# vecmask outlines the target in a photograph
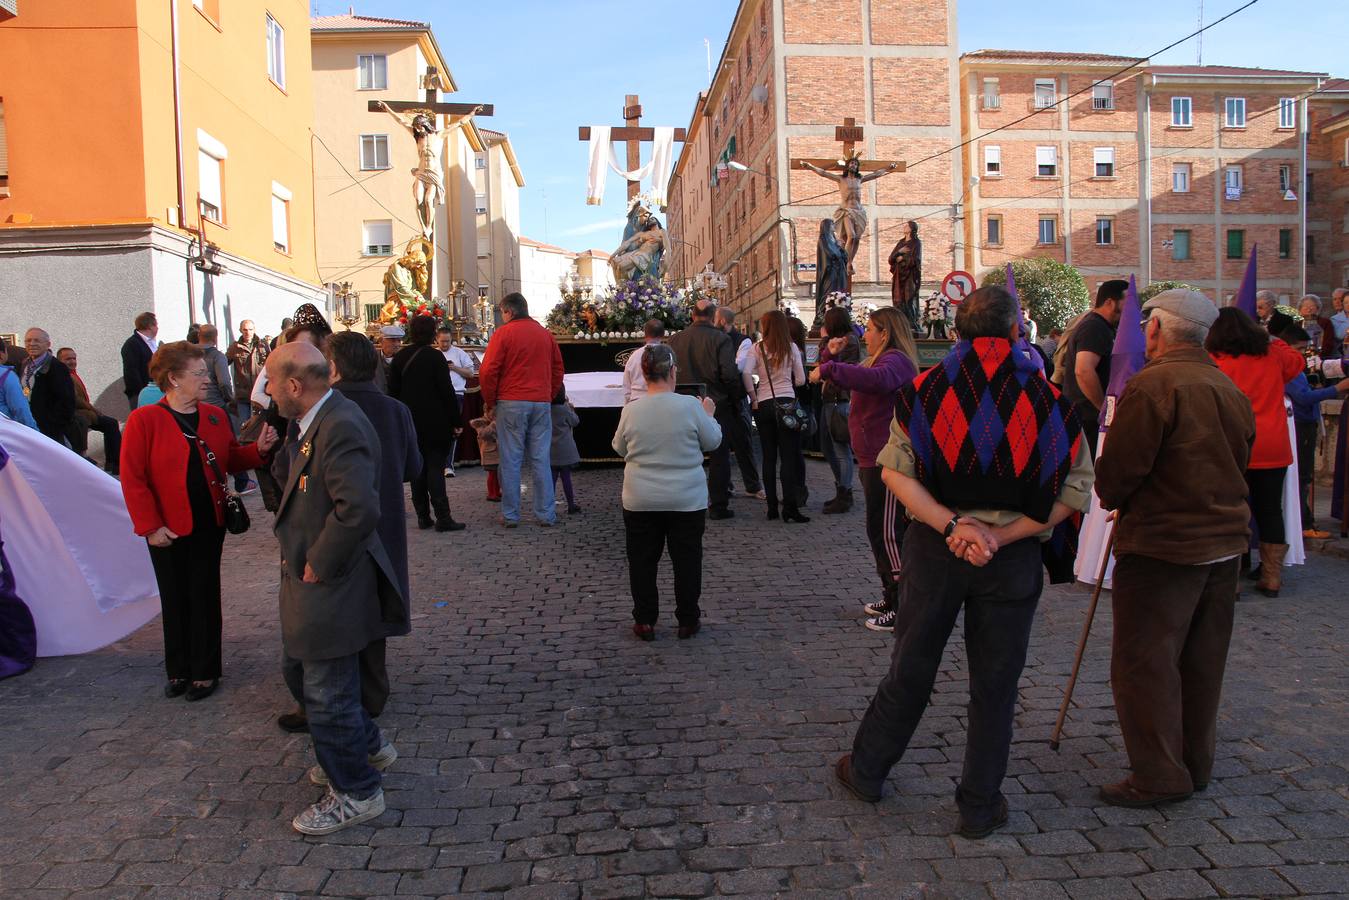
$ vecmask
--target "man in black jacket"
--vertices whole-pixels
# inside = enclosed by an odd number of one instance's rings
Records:
[[[40,431],[53,440],[64,445],[67,431],[70,427],[76,411],[75,392],[69,369],[58,361],[52,353],[50,335],[40,328],[31,328],[25,335],[25,345],[29,358],[21,372],[21,384],[28,398],[31,411]]]
[[[154,351],[158,347],[157,335],[158,327],[156,315],[151,312],[143,312],[134,319],[135,332],[122,344],[121,351],[123,369],[124,389],[131,410],[137,409],[138,394],[150,382],[149,371],[149,364]]]
[[[692,326],[673,336],[668,343],[676,352],[677,377],[680,384],[701,383],[715,405],[715,417],[723,432],[723,442],[710,454],[708,472],[709,502],[709,519],[726,519],[734,516],[729,507],[730,485],[730,442],[725,436],[734,428],[733,421],[738,405],[744,394],[743,383],[735,362],[735,351],[730,337],[713,323],[716,306],[711,300],[701,300],[694,306]]]
[[[748,398],[743,396],[732,405],[736,413],[728,420],[731,427],[729,433],[723,423],[723,434],[728,437],[743,479],[746,494],[763,498],[762,483],[755,460],[751,435],[751,420]],[[748,359],[753,341],[735,328],[736,313],[728,307],[717,307],[714,323],[730,337],[738,369],[745,365]]]

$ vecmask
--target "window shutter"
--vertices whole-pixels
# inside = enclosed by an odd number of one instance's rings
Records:
[[[1036,148],[1036,154],[1037,166],[1052,166],[1056,165],[1056,152],[1057,148],[1053,146],[1042,146]]]
[[[985,146],[984,151],[985,163],[987,171],[1000,171],[1001,157],[1001,151],[1000,146]]]
[[[1113,165],[1114,161],[1114,148],[1095,148],[1094,153],[1094,161],[1097,165],[1108,164]]]
[[[0,177],[8,177],[7,132],[5,119],[3,102],[0,100]]]
[[[271,198],[273,236],[274,242],[279,248],[289,249],[287,202],[280,197],[273,194]]]
[[[199,192],[202,200],[219,210],[223,210],[223,195],[220,160],[203,150],[199,150]]]

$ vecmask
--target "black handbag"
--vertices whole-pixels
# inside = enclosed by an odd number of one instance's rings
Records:
[[[807,432],[810,427],[808,415],[795,396],[788,398],[776,398],[775,390],[773,386],[771,367],[762,350],[762,342],[756,349],[767,373],[774,418],[779,428],[786,431]]]
[[[195,441],[203,450],[207,461],[223,494],[222,509],[225,528],[230,534],[241,534],[248,530],[251,524],[251,520],[240,496],[231,489],[214,453],[208,444],[203,441],[178,414],[165,405],[178,423],[185,437]]]
[[[844,412],[841,404],[834,403],[827,418],[827,425],[830,437],[837,444],[850,444],[849,412]]]

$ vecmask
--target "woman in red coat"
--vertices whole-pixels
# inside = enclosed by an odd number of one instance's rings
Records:
[[[262,467],[278,438],[274,429],[266,426],[255,444],[244,446],[236,442],[226,411],[200,401],[210,383],[202,349],[186,342],[163,343],[150,360],[150,377],[166,393],[161,402],[136,409],[130,414],[123,436],[121,484],[136,534],[146,537],[160,593],[168,682],[164,696],[200,700],[214,692],[221,676],[221,558],[225,531],[223,508],[226,474]],[[208,448],[221,472],[218,477],[208,458]]]
[[[1285,385],[1305,369],[1303,356],[1281,340],[1273,339],[1246,313],[1234,307],[1222,308],[1204,344],[1217,365],[1250,400],[1255,415],[1256,434],[1246,475],[1251,510],[1259,532],[1261,565],[1257,590],[1268,597],[1277,597],[1281,584],[1281,570],[1288,548],[1282,511],[1284,477],[1293,461],[1284,396]]]

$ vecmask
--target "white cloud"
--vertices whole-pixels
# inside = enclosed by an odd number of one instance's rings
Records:
[[[567,229],[561,232],[561,236],[581,236],[619,229],[625,226],[627,221],[626,217],[616,217]]]

